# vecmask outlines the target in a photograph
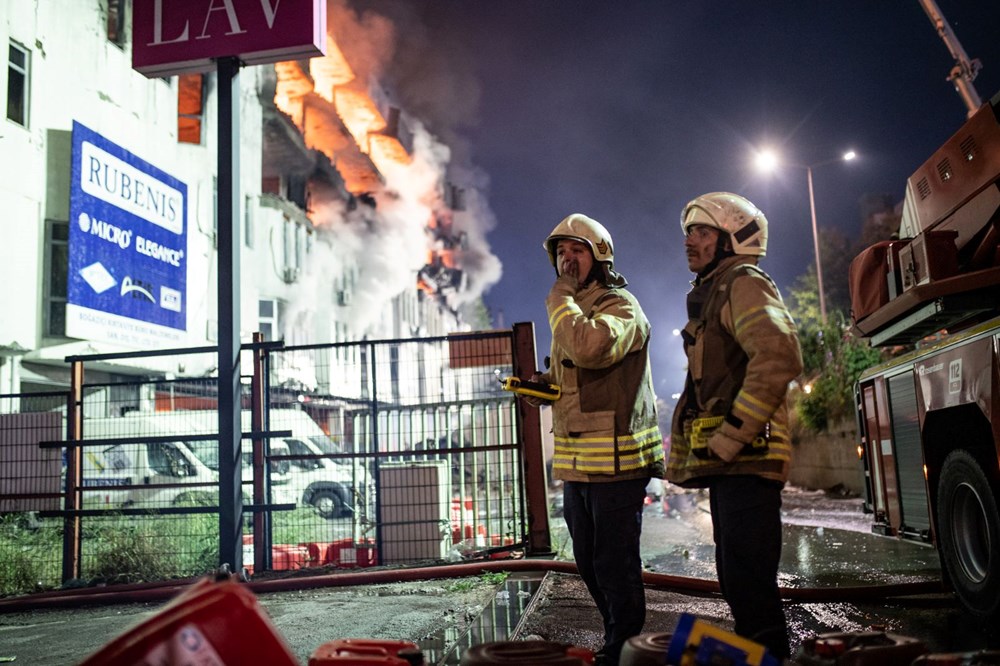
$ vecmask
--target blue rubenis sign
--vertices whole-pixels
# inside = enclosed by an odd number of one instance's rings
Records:
[[[185,343],[186,330],[187,222],[187,185],[75,121],[72,134],[67,315],[66,336],[141,348],[170,346]]]

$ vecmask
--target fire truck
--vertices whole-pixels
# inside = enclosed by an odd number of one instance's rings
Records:
[[[991,619],[1000,617],[1000,324],[1000,94],[974,111],[960,129],[908,179],[898,240],[883,241],[865,249],[851,264],[852,332],[876,346],[893,350],[896,356],[862,373],[855,389],[859,452],[866,478],[865,510],[872,514],[874,533],[930,544],[939,552],[943,576],[963,605],[975,615]]]

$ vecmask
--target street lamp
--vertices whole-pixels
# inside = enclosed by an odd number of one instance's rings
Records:
[[[827,316],[821,260],[814,195],[813,178],[812,172],[814,168],[841,161],[851,161],[857,156],[853,150],[849,150],[839,157],[810,165],[805,165],[789,162],[785,164],[806,170],[810,204],[812,231],[816,266],[817,282],[822,325],[827,324]],[[781,161],[773,151],[765,150],[756,155],[756,164],[761,171],[772,172],[780,165]]]

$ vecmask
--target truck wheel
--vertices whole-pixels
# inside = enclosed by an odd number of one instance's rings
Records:
[[[938,488],[937,528],[940,553],[953,587],[961,602],[974,614],[990,618],[1000,615],[1000,519],[998,515],[997,498],[989,481],[976,459],[966,451],[958,450],[948,455],[943,465]]]
[[[345,508],[344,503],[340,496],[335,490],[328,488],[320,488],[312,493],[310,502],[316,509],[320,516],[326,519],[333,519],[341,516]]]

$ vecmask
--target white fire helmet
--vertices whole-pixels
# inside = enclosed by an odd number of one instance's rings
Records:
[[[768,229],[767,219],[762,212],[751,202],[742,196],[726,192],[713,192],[699,196],[686,205],[681,216],[681,223],[685,236],[692,225],[701,225],[716,228],[729,234],[734,253],[740,255],[749,255],[764,256],[766,252]]]
[[[552,265],[556,267],[556,244],[559,239],[570,239],[582,242],[589,246],[596,261],[613,263],[613,246],[611,237],[605,227],[595,220],[582,214],[576,213],[568,216],[559,223],[548,236],[543,246],[548,253]]]
[[[548,254],[551,264],[558,270],[556,256],[556,246],[559,239],[569,239],[579,241],[589,246],[596,262],[603,268],[604,278],[604,283],[609,286],[625,286],[627,282],[624,277],[614,271],[614,257],[612,237],[604,226],[595,220],[583,214],[575,213],[563,219],[553,230],[546,239],[543,245]]]

